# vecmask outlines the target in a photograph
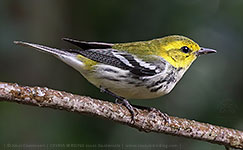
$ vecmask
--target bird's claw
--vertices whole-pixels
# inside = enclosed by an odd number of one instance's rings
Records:
[[[133,106],[125,99],[117,99],[115,100],[116,104],[121,104],[126,107],[129,111],[131,115],[131,122],[133,122],[134,124],[135,120],[134,121],[135,112]]]

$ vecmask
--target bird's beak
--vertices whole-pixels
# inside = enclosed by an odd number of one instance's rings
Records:
[[[201,47],[201,49],[199,51],[195,52],[197,56],[199,56],[203,54],[216,53],[217,51],[213,49],[205,48]]]

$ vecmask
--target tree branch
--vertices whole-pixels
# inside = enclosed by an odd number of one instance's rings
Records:
[[[172,135],[187,137],[188,138],[200,140],[218,144],[228,147],[243,149],[243,132],[238,130],[231,129],[198,122],[193,120],[189,120],[175,117],[169,116],[170,122],[166,122],[161,114],[157,110],[151,111],[143,110],[135,108],[136,114],[134,123],[131,122],[131,117],[129,112],[124,106],[105,101],[94,99],[87,97],[50,89],[46,88],[37,87],[19,86],[18,84],[6,83],[0,82],[0,101],[5,101],[21,103],[22,104],[33,105],[41,107],[47,107],[66,110],[72,112],[77,112],[83,114],[88,114],[100,117],[118,122],[140,130],[140,131],[151,132],[164,133]]]

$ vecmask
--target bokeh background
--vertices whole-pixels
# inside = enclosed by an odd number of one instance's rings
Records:
[[[143,40],[147,40],[173,34],[178,34],[187,36],[198,42],[201,46],[213,48],[219,50],[217,54],[200,57],[192,66],[172,92],[166,96],[151,100],[132,100],[130,103],[155,107],[171,115],[227,127],[243,130],[243,25],[243,0],[189,0],[185,1],[179,0],[164,1],[156,0],[147,1],[143,0],[138,1],[132,0],[93,0],[85,1],[71,0],[44,0],[40,1],[34,0],[0,0],[0,81],[9,82],[15,82],[23,85],[47,87],[106,100],[114,101],[114,98],[99,92],[99,90],[89,83],[75,70],[53,57],[39,52],[29,48],[13,45],[13,40],[22,40],[60,48],[75,48],[71,45],[60,40],[64,37],[68,37],[81,40],[111,42],[123,42]],[[124,125],[94,117],[52,109],[29,106],[6,102],[0,102],[0,149],[16,144],[46,144],[64,150],[68,144],[76,144],[71,148],[79,148],[83,146],[97,146],[97,144],[109,144],[118,147],[113,149],[145,149],[202,150],[206,149],[211,150],[223,149],[224,147],[208,143],[174,136],[152,133],[144,133]],[[161,146],[160,148],[154,148],[150,145]]]

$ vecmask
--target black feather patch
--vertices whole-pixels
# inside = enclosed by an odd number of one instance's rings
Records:
[[[109,43],[93,42],[88,42],[75,40],[67,38],[63,38],[63,40],[75,45],[79,47],[83,50],[92,49],[101,49],[112,48],[112,45],[114,45]]]
[[[136,61],[132,55],[124,54],[122,54],[120,55],[127,59],[132,66],[133,66],[132,69],[130,69],[131,72],[137,75],[142,76],[151,76],[156,74],[155,70],[152,70],[148,68],[146,68],[142,66]]]
[[[148,68],[146,68],[142,66],[136,61],[132,55],[124,52],[125,53],[119,53],[117,50],[113,49],[92,49],[88,50],[69,50],[69,51],[77,53],[83,55],[83,56],[95,61],[105,64],[117,67],[125,70],[129,70],[132,74],[140,77],[143,76],[152,76],[156,74],[155,70],[152,70]],[[113,54],[115,53],[116,55]],[[120,56],[122,57],[117,57]]]

